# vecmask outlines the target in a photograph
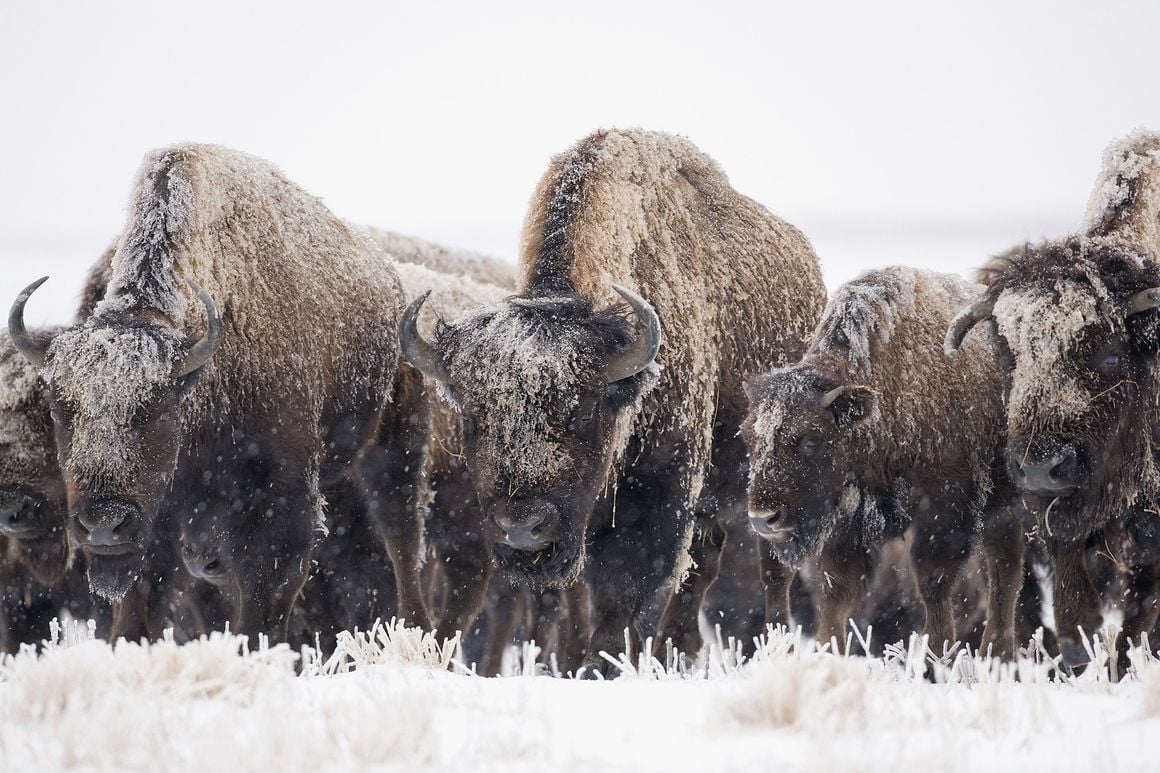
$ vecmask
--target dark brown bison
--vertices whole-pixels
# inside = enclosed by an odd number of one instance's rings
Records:
[[[541,588],[570,586],[585,573],[591,587],[593,624],[583,662],[589,675],[602,668],[599,651],[622,652],[626,630],[659,589],[689,581],[695,589],[670,606],[662,633],[688,651],[700,647],[695,615],[712,572],[689,573],[690,566],[715,566],[723,531],[712,519],[718,510],[744,507],[744,446],[737,436],[745,405],[743,378],[797,358],[825,300],[817,258],[801,233],[732,189],[720,167],[684,139],[660,133],[612,130],[594,133],[554,160],[535,191],[524,232],[519,295],[462,316],[426,338],[413,325],[422,299],[408,309],[400,338],[409,361],[437,382],[463,416],[467,465],[484,513],[486,531],[502,576]],[[636,650],[650,630],[632,630],[630,646]],[[698,511],[702,497],[713,506]]]
[[[924,629],[936,651],[957,640],[953,610],[954,591],[976,535],[982,531],[991,588],[983,646],[1008,659],[1015,654],[1014,613],[1022,575],[1022,538],[1018,518],[1011,508],[1012,492],[1004,473],[1001,381],[991,340],[973,340],[953,362],[943,357],[940,345],[949,319],[978,288],[954,277],[900,267],[870,272],[836,290],[801,362],[754,378],[748,387],[752,406],[743,430],[750,449],[750,522],[781,564],[793,565],[819,553],[820,640],[844,639],[845,626],[861,594],[861,579],[870,573],[871,548],[883,540],[911,531],[910,554],[925,617]],[[776,561],[770,570],[770,622],[785,620],[787,578],[778,575]]]
[[[393,268],[378,248],[264,161],[217,146],[182,144],[147,156],[134,186],[127,224],[114,255],[107,293],[90,318],[46,341],[25,332],[21,314],[35,283],[18,298],[10,315],[13,339],[48,385],[70,510],[70,534],[87,558],[90,586],[100,595],[118,603],[114,634],[157,635],[166,615],[165,599],[179,565],[176,519],[227,509],[230,582],[237,589],[234,630],[285,639],[288,614],[306,578],[316,535],[327,527],[323,505],[331,484],[355,475],[369,511],[378,516],[398,578],[401,614],[418,624],[427,624],[418,578],[420,523],[406,496],[406,475],[396,476],[394,450],[368,442],[383,420],[387,392],[398,362],[397,328],[402,296]]]
[[[1016,248],[990,261],[980,272],[987,288],[958,314],[946,333],[946,349],[951,353],[973,340],[972,328],[997,330],[1006,391],[1007,465],[1054,563],[1057,634],[1067,663],[1077,665],[1088,660],[1077,629],[1093,636],[1101,624],[1100,600],[1084,558],[1092,548],[1124,557],[1130,568],[1118,666],[1121,672],[1128,666],[1126,644],[1151,629],[1156,619],[1160,553],[1160,521],[1156,516],[1160,477],[1156,454],[1160,444],[1160,369],[1156,366],[1160,344],[1160,162],[1160,135],[1141,131],[1109,146],[1082,233],[1059,240]]]

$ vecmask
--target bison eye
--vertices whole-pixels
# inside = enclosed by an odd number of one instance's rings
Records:
[[[806,455],[810,455],[817,449],[820,444],[820,440],[814,435],[805,435],[798,442],[798,447],[801,452]]]
[[[1121,356],[1117,354],[1112,354],[1107,356],[1101,361],[1100,366],[1101,370],[1111,370],[1117,368],[1121,362]]]

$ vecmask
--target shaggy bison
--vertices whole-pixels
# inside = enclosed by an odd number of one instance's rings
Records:
[[[465,455],[497,564],[504,577],[541,588],[572,586],[585,572],[592,591],[593,626],[583,661],[590,676],[601,668],[600,651],[620,652],[627,629],[659,588],[689,582],[690,592],[671,601],[664,632],[688,651],[700,646],[695,617],[723,540],[714,513],[744,506],[744,448],[737,436],[744,410],[743,378],[798,358],[825,301],[817,258],[801,233],[732,189],[720,167],[686,140],[661,133],[611,130],[594,133],[552,161],[533,197],[524,232],[519,295],[474,311],[424,336],[414,324],[424,299],[414,302],[404,316],[401,338],[406,358],[440,386],[462,415]],[[638,649],[645,631],[632,631],[632,649]]]
[[[1160,338],[1160,135],[1141,131],[1109,146],[1082,233],[1064,239],[1015,249],[990,261],[980,272],[987,288],[962,309],[945,334],[948,353],[972,342],[968,334],[980,321],[998,332],[1006,393],[1007,465],[1054,563],[1056,632],[1066,661],[1073,666],[1088,660],[1077,629],[1093,634],[1101,624],[1100,600],[1084,559],[1087,542],[1096,537],[1102,549],[1116,554],[1124,543],[1129,570],[1127,602],[1119,651],[1119,670],[1127,667],[1126,643],[1151,629],[1156,619],[1160,553],[1160,525],[1155,514],[1160,482],[1156,453],[1160,445],[1160,370],[1157,366]]]
[[[379,424],[398,360],[396,332],[403,298],[393,268],[376,247],[264,161],[226,148],[183,144],[149,154],[141,169],[130,200],[128,221],[116,250],[106,295],[89,319],[44,341],[23,330],[23,308],[37,281],[18,297],[10,314],[13,340],[47,383],[70,510],[70,534],[87,559],[89,582],[96,593],[116,602],[115,635],[157,635],[178,564],[176,518],[220,508],[220,497],[230,497],[227,534],[231,582],[238,590],[234,629],[285,638],[288,614],[306,579],[315,533],[324,528],[324,486],[354,473],[372,511],[380,515],[398,578],[401,613],[416,623],[427,624],[417,577],[419,521],[393,479],[392,450],[366,443]]]
[[[819,553],[820,640],[844,639],[845,626],[859,598],[872,547],[911,528],[910,554],[932,646],[957,641],[952,605],[954,589],[970,553],[973,538],[981,529],[988,565],[990,595],[983,646],[1008,659],[1015,654],[1014,612],[1022,575],[1022,534],[1017,516],[1008,506],[1013,495],[1004,473],[1001,383],[991,340],[973,340],[953,362],[943,357],[940,345],[949,319],[978,288],[954,277],[904,268],[892,268],[865,274],[836,290],[801,362],[754,378],[749,385],[751,408],[743,429],[750,451],[749,509],[753,529],[764,538],[775,560],[766,572],[769,583],[769,622],[785,622],[788,577],[777,570]]]

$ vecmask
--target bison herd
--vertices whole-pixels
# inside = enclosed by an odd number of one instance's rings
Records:
[[[458,632],[481,673],[496,673],[508,642],[535,637],[567,672],[595,677],[609,668],[599,653],[666,645],[693,656],[706,622],[747,643],[764,623],[797,625],[842,647],[851,618],[900,636],[921,629],[938,655],[960,640],[1006,660],[1041,626],[1050,587],[1056,624],[1042,638],[1070,669],[1081,667],[1108,605],[1123,610],[1116,673],[1156,623],[1160,570],[1160,135],[1139,131],[1109,147],[1083,230],[1062,240],[1014,248],[984,264],[975,283],[920,269],[893,267],[868,272],[826,295],[818,260],[804,234],[733,189],[719,166],[685,139],[647,131],[598,131],[553,159],[532,196],[517,266],[345,222],[263,160],[218,146],[181,145],[150,153],[137,173],[122,234],[90,270],[74,324],[30,330],[23,313],[41,278],[15,298],[0,353],[0,642],[9,651],[44,637],[51,617],[93,618],[105,637],[156,638],[169,626],[185,637],[223,629],[327,648],[340,632],[394,616],[448,638]]]

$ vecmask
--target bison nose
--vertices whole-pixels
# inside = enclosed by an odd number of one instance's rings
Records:
[[[778,541],[784,539],[790,530],[784,523],[786,512],[786,506],[780,506],[773,509],[752,509],[749,514],[749,520],[752,530],[759,536],[763,538]]]
[[[1022,461],[1019,468],[1019,484],[1022,489],[1032,494],[1044,496],[1062,496],[1072,493],[1078,486],[1078,455],[1075,445],[1071,443],[1058,445],[1046,453],[1033,455],[1029,453],[1027,458]]]
[[[502,541],[509,546],[518,550],[533,551],[546,547],[551,541],[549,533],[552,518],[556,513],[556,508],[548,502],[521,502],[517,500],[498,504],[493,511],[493,518],[503,535]]]
[[[113,548],[122,546],[129,541],[118,530],[135,513],[136,508],[127,502],[116,500],[105,500],[91,503],[77,512],[77,520],[84,532],[82,538],[89,547],[98,548]]]
[[[26,539],[36,536],[40,531],[35,520],[36,510],[36,502],[27,496],[19,496],[0,503],[0,536],[5,536],[17,539]]]
[[[221,581],[226,575],[225,568],[218,551],[198,552],[185,547],[182,552],[183,561],[190,575],[197,579],[213,582]]]

